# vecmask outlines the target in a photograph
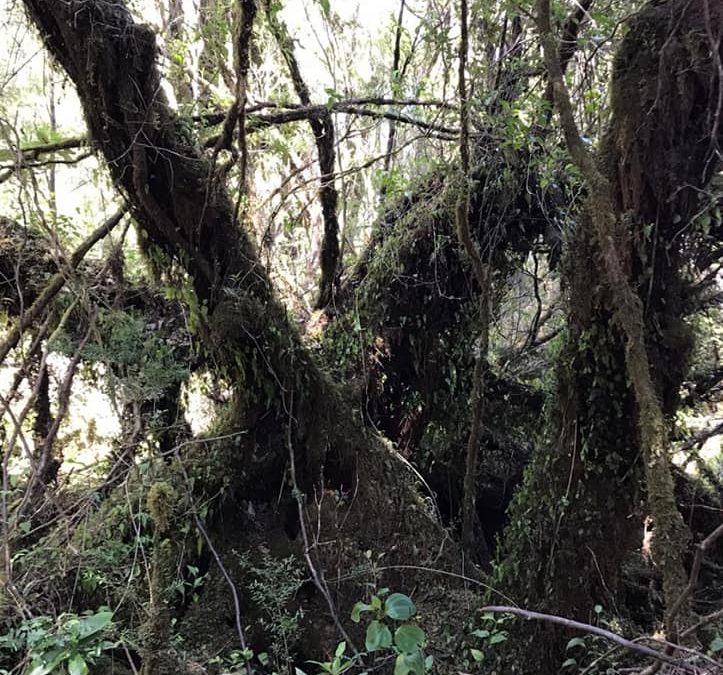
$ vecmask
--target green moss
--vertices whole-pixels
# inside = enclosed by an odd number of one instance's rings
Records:
[[[147,502],[147,507],[156,528],[159,533],[163,534],[168,530],[170,519],[177,502],[178,496],[174,487],[170,484],[164,481],[160,481],[153,484],[148,491]]]

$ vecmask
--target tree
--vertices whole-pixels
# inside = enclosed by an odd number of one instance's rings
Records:
[[[181,388],[169,364],[163,397],[134,399],[117,456],[126,463],[159,409],[166,420],[147,476],[112,471],[103,487],[106,513],[117,513],[119,500],[144,502],[152,534],[147,579],[137,586],[148,601],[139,648],[145,673],[178,672],[178,651],[172,647],[173,620],[197,644],[219,644],[231,630],[243,651],[265,640],[258,632],[275,594],[258,590],[259,569],[276,569],[286,552],[305,562],[312,588],[306,611],[306,643],[333,653],[340,639],[362,660],[360,633],[345,620],[365,590],[350,572],[361,567],[377,586],[428,584],[429,567],[447,576],[437,592],[471,602],[455,578],[462,551],[493,566],[489,576],[465,559],[462,581],[489,584],[530,608],[584,619],[597,604],[626,615],[623,567],[640,542],[645,503],[656,527],[653,557],[663,579],[666,633],[674,641],[689,622],[684,555],[686,535],[675,494],[668,439],[692,342],[684,318],[700,309],[701,271],[713,265],[720,232],[700,225],[702,195],[718,167],[722,11],[706,1],[649,3],[634,17],[618,49],[611,81],[611,112],[606,132],[594,154],[586,147],[565,75],[593,3],[581,3],[559,21],[564,42],[557,46],[549,2],[539,1],[534,22],[486,3],[460,4],[458,59],[459,129],[389,110],[379,113],[332,90],[326,104],[314,105],[277,4],[239,0],[232,33],[235,73],[225,72],[210,33],[196,73],[175,69],[182,104],[193,107],[198,77],[206,90],[221,73],[230,83],[234,101],[222,112],[194,111],[192,120],[222,127],[204,141],[166,99],[154,30],[137,22],[122,0],[23,1],[49,52],[76,86],[94,150],[102,156],[159,276],[183,299],[198,353],[181,356],[188,369],[231,393],[210,434],[197,436],[176,420]],[[252,232],[249,136],[262,128],[292,120],[310,122],[319,165],[322,236],[318,305],[329,324],[317,350],[299,332],[264,266]],[[336,112],[407,123],[459,144],[459,158],[415,183],[415,190],[397,197],[384,188],[385,212],[353,270],[343,278],[343,239],[338,218]],[[62,274],[28,298],[13,297],[17,327],[5,342],[4,357],[30,333],[34,346],[17,377],[38,384],[31,398],[40,450],[20,515],[48,489],[53,440],[45,365],[49,330],[71,332],[71,366],[59,394],[56,422],[65,416],[73,376],[95,331],[116,330],[105,314],[68,308],[60,319],[48,311],[66,278]],[[263,42],[262,17],[281,53],[299,103],[261,115],[249,102],[249,74]],[[491,328],[504,317],[504,298],[529,259],[534,266],[529,333],[520,341],[494,345]],[[556,673],[564,659],[566,634],[557,629],[528,630],[521,670]],[[554,384],[518,380],[506,363],[524,360],[559,334]],[[561,276],[564,322],[541,338],[544,311],[539,266]],[[479,472],[519,474],[532,454],[502,529],[508,489],[494,517]],[[522,36],[537,26],[545,68],[521,57]],[[23,608],[10,561],[14,541],[6,534],[6,592]],[[399,79],[405,6],[403,1],[395,29],[393,83]],[[183,41],[181,5],[171,3],[166,40]],[[123,210],[69,259],[77,270],[88,248],[123,218]],[[164,317],[178,315],[172,302],[156,307],[144,296],[137,311]],[[526,108],[519,101],[533,91],[530,72],[544,75],[547,89]],[[201,568],[210,575],[198,604],[188,604],[185,588],[197,586]],[[445,622],[431,594],[420,598],[421,613]],[[181,602],[173,596],[175,569],[183,566]],[[394,138],[390,132],[384,159],[389,182]],[[551,120],[552,104],[559,115],[565,149]],[[460,515],[462,550],[450,536]],[[439,509],[442,482],[455,484]],[[497,463],[508,447],[521,457]],[[538,423],[544,402],[548,417],[544,431]],[[479,89],[474,97],[467,90],[467,74]],[[660,77],[661,63],[670,64],[673,75]],[[448,40],[432,57],[445,59]],[[206,3],[220,16],[225,3]],[[129,286],[116,272],[113,287]],[[114,307],[128,308],[117,291]],[[112,353],[94,356],[114,364]]]

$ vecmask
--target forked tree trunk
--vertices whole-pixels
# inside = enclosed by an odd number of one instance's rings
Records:
[[[75,83],[93,141],[104,157],[118,189],[126,196],[147,249],[168,270],[187,275],[191,289],[191,313],[215,376],[232,383],[238,411],[228,427],[244,430],[239,444],[218,457],[216,472],[206,489],[197,480],[196,491],[213,494],[225,483],[229,484],[224,503],[228,518],[238,518],[242,499],[274,506],[280,490],[288,491],[284,467],[295,464],[294,491],[308,504],[328,486],[354,499],[324,502],[324,533],[335,545],[310,552],[321,570],[325,556],[336,564],[334,551],[344,550],[350,566],[365,562],[364,553],[383,540],[395,550],[384,560],[444,566],[450,555],[442,529],[429,515],[405,469],[379,438],[365,432],[356,414],[301,342],[257,257],[253,243],[234,216],[230,199],[196,144],[165,102],[156,65],[155,36],[148,27],[135,23],[122,0],[25,0],[25,5],[46,46]],[[248,531],[241,529],[236,538],[241,547]],[[225,541],[232,539],[226,525]]]

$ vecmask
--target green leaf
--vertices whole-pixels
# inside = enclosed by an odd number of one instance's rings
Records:
[[[470,651],[471,655],[475,662],[479,663],[480,662],[484,659],[484,653],[481,651],[477,649],[472,648]]]
[[[490,645],[493,645],[501,643],[507,640],[508,636],[507,631],[501,631],[492,634],[489,641]]]
[[[341,641],[337,646],[335,651],[335,655],[337,658],[343,656],[346,650],[346,646],[347,646],[345,641]]]
[[[385,606],[385,612],[388,617],[395,620],[405,621],[413,616],[416,612],[416,607],[408,596],[400,593],[393,593],[386,599]]]
[[[373,620],[367,628],[365,644],[367,651],[371,652],[376,650],[388,648],[392,645],[392,636],[388,627],[383,623],[377,620]]]
[[[421,648],[425,641],[426,636],[423,630],[414,624],[404,624],[396,630],[394,637],[394,642],[401,652],[413,652]]]
[[[577,666],[577,660],[573,658],[569,658],[562,664],[561,669],[571,668],[569,667]]]
[[[330,18],[331,9],[330,6],[330,0],[318,0],[319,4],[326,19]]]
[[[69,659],[68,664],[68,669],[69,675],[88,675],[89,670],[85,660],[81,655],[76,653]]]
[[[68,652],[63,649],[55,649],[43,654],[31,663],[30,671],[26,675],[46,675],[55,671],[56,667],[68,657]]]
[[[566,652],[576,647],[581,647],[585,648],[586,644],[583,638],[577,637],[572,639],[567,643],[566,648]]]
[[[99,632],[105,628],[111,623],[113,616],[113,612],[109,611],[104,611],[91,615],[80,620],[78,630],[78,634],[81,639],[86,638]]]
[[[361,617],[361,613],[372,609],[370,605],[362,602],[357,602],[354,606],[351,613],[351,618],[354,623],[359,623]]]
[[[486,630],[478,629],[476,630],[471,634],[479,638],[484,639],[488,638],[490,635],[490,631]]]
[[[425,660],[421,651],[418,651],[413,653],[400,653],[395,662],[394,675],[409,675],[410,672],[414,675],[424,675],[425,671]]]
[[[33,662],[27,675],[46,675],[51,672],[53,666],[48,664]]]
[[[718,652],[723,650],[723,637],[717,635],[712,641],[709,646],[710,652],[714,654]]]

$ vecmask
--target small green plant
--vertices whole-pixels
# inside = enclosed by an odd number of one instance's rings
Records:
[[[116,642],[111,642],[106,639],[107,633],[112,624],[113,615],[111,611],[101,610],[82,616],[68,613],[60,615],[55,622],[48,616],[37,617],[24,621],[17,627],[4,636],[0,637],[0,651],[24,652],[27,664],[23,675],[87,675],[89,668],[103,652],[116,646]]]
[[[339,643],[335,651],[334,658],[330,661],[325,662],[313,661],[308,662],[317,665],[322,669],[320,675],[324,674],[333,675],[341,675],[351,668],[355,661],[345,656],[347,646],[345,641]],[[295,675],[306,675],[306,673],[298,668],[295,668]]]
[[[471,656],[476,663],[482,663],[489,648],[493,647],[506,641],[508,637],[508,633],[504,626],[512,617],[509,615],[499,615],[487,612],[481,616],[482,627],[473,631],[472,635],[481,641],[480,648],[474,648],[470,649]]]
[[[270,656],[265,652],[256,654],[249,648],[242,650],[235,650],[224,656],[218,656],[209,660],[208,664],[219,666],[221,675],[247,675],[253,668],[254,658],[264,669],[270,664]],[[273,675],[277,675],[276,670]]]
[[[299,634],[299,623],[302,617],[301,609],[291,611],[292,601],[304,580],[303,570],[293,556],[281,559],[274,558],[268,550],[262,549],[260,562],[251,563],[244,557],[239,557],[241,565],[249,570],[252,576],[249,586],[250,595],[254,603],[264,613],[259,622],[271,639],[270,649],[277,671],[286,671],[293,658],[293,650]]]
[[[394,675],[422,675],[432,667],[432,656],[425,656],[426,634],[417,624],[409,621],[416,615],[416,607],[409,597],[401,593],[388,594],[388,589],[380,589],[371,599],[369,604],[361,602],[356,603],[350,616],[355,623],[360,622],[362,613],[371,613],[373,617],[366,629],[365,647],[368,654],[384,650],[391,650],[396,653]]]
[[[187,594],[190,594],[192,603],[198,602],[199,596],[198,591],[205,584],[207,574],[200,574],[198,567],[191,565],[187,565],[187,578],[176,577],[173,582],[170,590],[180,596],[182,603],[186,601]]]

